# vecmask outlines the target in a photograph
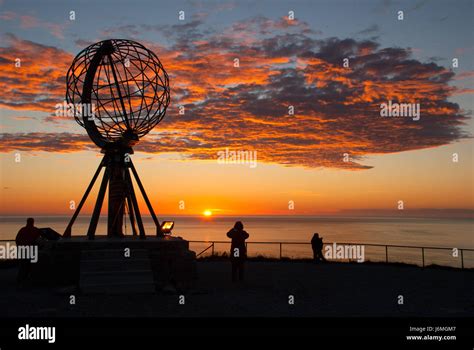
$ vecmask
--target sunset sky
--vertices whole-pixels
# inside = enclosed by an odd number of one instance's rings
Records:
[[[191,215],[209,210],[218,215],[275,214],[290,215],[331,214],[346,210],[395,210],[400,199],[407,209],[474,209],[474,166],[471,113],[474,108],[474,6],[472,1],[257,1],[100,1],[44,1],[0,1],[0,115],[1,215],[70,214],[70,200],[79,201],[101,159],[100,151],[72,117],[55,117],[55,105],[64,101],[66,72],[76,54],[91,43],[111,38],[133,39],[155,51],[170,77],[171,102],[164,120],[136,146],[133,159],[157,213]],[[420,103],[421,118],[382,118],[379,105],[390,102]],[[257,168],[245,164],[218,164],[218,152],[227,149],[237,151],[257,151]],[[93,201],[89,199],[84,212],[91,212]],[[185,11],[185,21],[178,20],[178,11]],[[404,11],[404,21],[396,19],[399,10]],[[288,20],[288,11],[294,11],[295,21]],[[178,114],[179,106],[185,106],[185,115]],[[349,67],[343,67],[343,58],[349,58]],[[288,106],[294,106],[294,115],[288,115]],[[458,58],[459,66],[453,68],[453,58]],[[453,162],[453,153],[458,153],[459,162]],[[70,11],[75,11],[75,21],[70,20]],[[21,59],[21,67],[14,66],[17,58]],[[240,67],[233,67],[237,57]],[[345,153],[352,159],[345,162]]]

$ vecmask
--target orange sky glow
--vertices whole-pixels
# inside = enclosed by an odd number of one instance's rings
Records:
[[[146,40],[141,42],[156,53],[170,76],[171,102],[165,119],[136,145],[133,159],[158,215],[201,215],[208,209],[215,215],[254,215],[258,214],[301,215],[333,214],[348,209],[396,209],[398,201],[403,200],[407,209],[474,209],[472,121],[467,111],[469,107],[450,101],[458,96],[473,95],[468,89],[459,87],[452,83],[473,77],[470,71],[459,73],[435,63],[426,63],[415,59],[410,48],[382,47],[377,41],[333,38],[317,40],[309,36],[307,23],[301,22],[289,23],[286,19],[266,20],[252,19],[251,25],[235,23],[225,30],[192,40],[193,51],[187,51],[178,44],[166,45]],[[54,115],[54,106],[63,101],[65,93],[65,75],[76,53],[57,47],[25,39],[13,34],[5,34],[5,45],[0,47],[2,138],[0,147],[1,181],[0,215],[71,214],[70,203],[78,203],[100,160],[100,152],[72,118]],[[380,104],[391,100],[421,103],[422,116],[418,122],[405,118],[380,118]],[[255,167],[244,164],[218,164],[218,152],[226,149],[256,152],[258,161]],[[285,34],[263,37],[273,31],[290,31],[298,45],[284,47]],[[339,53],[352,57],[350,67],[344,67]],[[41,26],[41,22],[26,18],[27,28]],[[90,198],[83,211],[91,213],[93,202]],[[17,57],[22,57],[21,68],[14,65]],[[290,105],[295,113],[288,114]]]

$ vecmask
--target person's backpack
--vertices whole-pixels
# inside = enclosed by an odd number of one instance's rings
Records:
[[[58,240],[62,237],[59,233],[48,227],[49,228],[39,228],[40,234],[41,232],[41,237],[47,240]]]

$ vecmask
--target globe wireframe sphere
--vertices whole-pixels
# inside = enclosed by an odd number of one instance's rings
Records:
[[[87,129],[95,127],[105,143],[121,142],[124,138],[137,141],[155,127],[164,118],[170,99],[169,78],[160,61],[156,55],[141,44],[134,41],[121,39],[110,39],[93,44],[84,49],[76,56],[67,73],[67,83],[66,102],[74,104],[80,104],[90,100],[90,105],[94,107],[94,116],[89,118],[95,124],[87,123],[82,115],[75,115],[76,122]],[[92,82],[91,88],[84,89],[87,74],[94,57],[100,58],[94,76],[88,80]],[[102,54],[101,48],[106,41],[109,48],[106,54]],[[90,91],[90,97],[83,96],[84,91]]]

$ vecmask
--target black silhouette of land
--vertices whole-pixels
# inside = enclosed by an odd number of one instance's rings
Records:
[[[178,303],[180,291],[161,292],[146,294],[83,294],[71,287],[22,289],[18,290],[15,284],[17,271],[17,266],[5,264],[0,269],[0,308],[5,317],[182,317],[253,317],[257,316],[270,317],[329,317],[333,316],[356,317],[474,317],[474,302],[471,294],[474,289],[474,270],[433,267],[422,268],[410,265],[367,263],[360,264],[342,263],[314,264],[302,261],[287,261],[251,260],[246,263],[246,280],[242,283],[232,283],[230,273],[230,261],[221,259],[199,259],[197,265],[199,278],[194,288],[182,293],[185,297],[185,306]],[[76,295],[76,305],[69,305],[70,294]],[[290,294],[295,296],[295,305],[288,305],[288,298]],[[398,295],[404,295],[404,305],[397,305]]]

